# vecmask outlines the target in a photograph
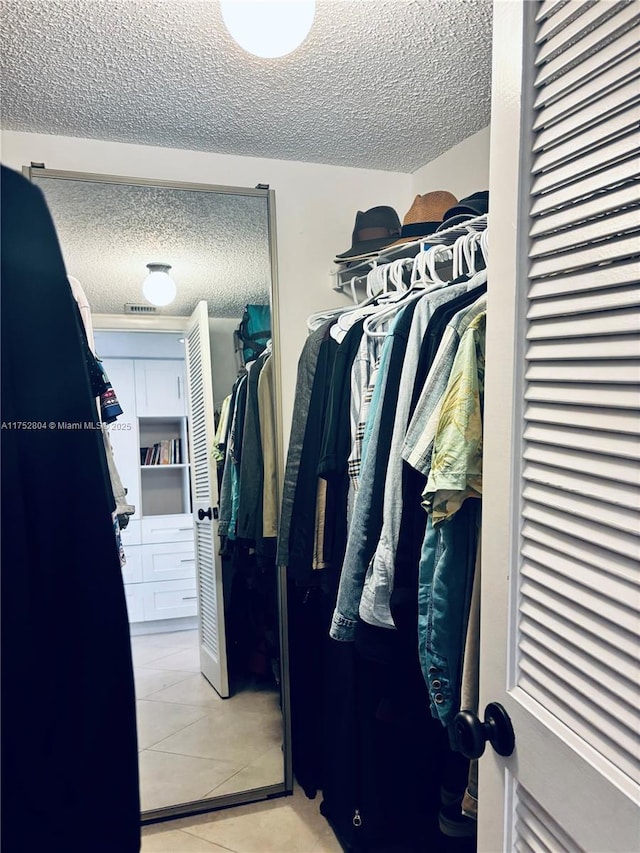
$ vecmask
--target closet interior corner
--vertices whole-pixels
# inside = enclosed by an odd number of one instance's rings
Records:
[[[212,0],[4,0],[0,32],[3,51],[2,228],[2,830],[8,853],[545,853],[636,849],[640,831],[638,765],[638,596],[640,145],[639,0],[293,0],[275,7],[315,6],[308,35],[290,54],[252,53],[230,28],[226,4]],[[260,37],[262,3],[239,3]]]

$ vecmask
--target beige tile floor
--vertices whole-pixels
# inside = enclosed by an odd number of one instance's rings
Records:
[[[297,787],[294,795],[254,804],[226,809],[203,815],[143,827],[141,853],[233,853],[341,853],[342,849],[325,820],[318,811],[319,799],[309,801]]]
[[[223,701],[200,673],[196,630],[132,637],[137,706],[141,807],[145,811],[281,782],[283,778],[282,724],[278,692],[274,689],[248,688]],[[192,832],[183,850],[213,849],[206,840],[198,842]],[[182,853],[182,847],[158,847]]]

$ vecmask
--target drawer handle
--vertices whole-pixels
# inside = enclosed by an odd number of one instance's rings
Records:
[[[194,600],[198,597],[196,596],[191,596],[187,597],[183,597],[182,600],[185,601],[190,600]]]
[[[178,531],[181,532],[191,531],[194,528],[190,527],[182,527],[184,528],[179,528]]]
[[[180,562],[183,563],[193,563],[195,562],[195,558],[190,558],[188,559],[181,559]]]

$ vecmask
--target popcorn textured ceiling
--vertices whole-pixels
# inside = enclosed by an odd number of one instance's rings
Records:
[[[316,19],[308,40],[293,54],[278,60],[259,59],[243,52],[225,31],[217,1],[198,0],[3,0],[1,11],[2,124],[5,129],[74,136],[205,151],[406,172],[412,172],[488,124],[490,116],[491,39],[491,0],[318,0]]]
[[[148,272],[145,264],[153,262],[168,263],[177,286],[177,297],[168,307],[157,312],[179,316],[190,315],[200,299],[207,299],[210,317],[239,318],[246,303],[268,304],[271,284],[266,198],[158,187],[124,185],[37,177],[35,182],[44,192],[56,227],[68,273],[79,279],[94,313],[122,314],[126,303],[147,304],[140,285]]]

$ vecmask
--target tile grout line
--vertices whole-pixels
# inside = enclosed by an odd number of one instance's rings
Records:
[[[217,847],[224,850],[229,851],[229,853],[241,853],[241,851],[238,851],[216,842],[211,842],[207,839],[195,833],[190,832],[188,828],[182,828],[178,831],[184,832],[191,837],[196,838],[201,841],[212,844],[214,848]]]

